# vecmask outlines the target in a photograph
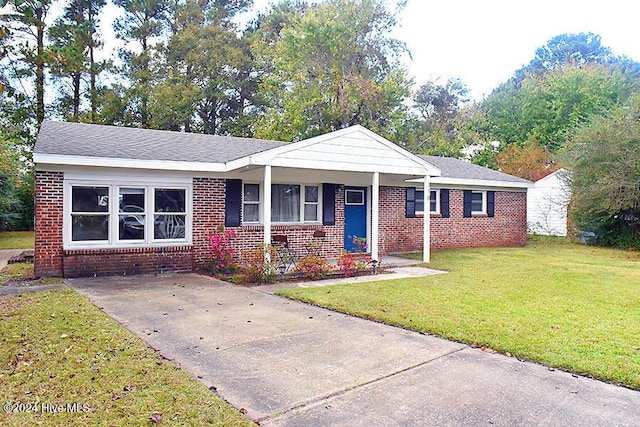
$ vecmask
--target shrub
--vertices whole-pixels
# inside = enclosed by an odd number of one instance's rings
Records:
[[[273,260],[277,258],[277,251],[270,245],[260,244],[257,249],[248,250],[244,250],[241,252],[242,272],[245,276],[247,283],[270,283],[274,281],[276,277],[276,269],[272,264],[265,261],[265,252],[268,252],[270,259]]]
[[[223,274],[227,275],[232,274],[237,270],[237,265],[234,260],[235,252],[232,247],[231,239],[235,238],[235,233],[231,230],[226,230],[223,225],[218,228],[217,233],[208,236],[209,248],[209,263],[212,274]]]
[[[328,273],[332,271],[332,267],[325,258],[315,255],[309,255],[299,260],[295,271],[302,273],[306,277],[312,280],[319,280],[325,278]]]

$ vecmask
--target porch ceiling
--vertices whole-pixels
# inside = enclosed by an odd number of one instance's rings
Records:
[[[342,184],[356,186],[371,186],[372,173],[367,172],[353,172],[329,170],[324,170],[284,167],[272,167],[272,182],[281,183],[329,183]],[[415,184],[406,183],[406,179],[425,178],[415,175],[380,173],[380,185],[385,186],[415,186]],[[264,176],[263,167],[251,167],[243,170],[238,174],[238,178],[247,181],[261,182]]]

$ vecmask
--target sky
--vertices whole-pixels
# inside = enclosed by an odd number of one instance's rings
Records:
[[[471,99],[479,100],[513,75],[516,70],[529,63],[534,56],[537,48],[543,46],[554,36],[567,33],[592,32],[601,36],[603,45],[612,49],[615,54],[627,56],[640,62],[640,26],[639,21],[640,3],[636,0],[510,0],[410,0],[399,18],[400,26],[394,34],[396,38],[405,42],[413,58],[406,58],[405,65],[418,86],[431,79],[440,79],[443,84],[450,77],[459,77],[469,87]],[[254,0],[254,10],[266,10],[273,0]],[[396,5],[395,1],[389,0],[389,5]]]
[[[638,22],[640,3],[636,0],[510,0],[408,0],[408,4],[399,17],[399,25],[393,36],[405,42],[411,55],[404,62],[416,84],[416,88],[427,81],[437,79],[443,84],[450,77],[460,77],[469,89],[471,99],[480,100],[500,84],[508,80],[516,70],[529,63],[534,56],[537,48],[543,46],[554,36],[567,33],[592,32],[601,36],[603,45],[612,49],[614,54],[627,56],[640,62],[640,26]],[[265,11],[278,0],[254,0],[253,11]],[[103,25],[103,30],[108,46],[113,43],[113,30],[107,25]],[[117,9],[110,4],[104,15],[113,15]],[[396,0],[387,0],[391,7],[395,7]],[[103,24],[108,24],[112,19],[103,19]]]

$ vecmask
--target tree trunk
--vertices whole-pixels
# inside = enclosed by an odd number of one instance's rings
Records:
[[[82,73],[77,73],[73,75],[73,107],[72,122],[79,122],[80,98],[81,74]]]
[[[44,30],[45,25],[43,20],[44,16],[44,8],[41,6],[36,9],[37,24],[36,29],[37,42],[36,63],[36,115],[37,123],[40,124],[44,121],[45,114],[44,101]]]
[[[149,123],[148,102],[149,98],[147,94],[148,84],[148,79],[145,78],[140,80],[145,90],[142,91],[141,100],[140,110],[141,120],[141,126],[144,130],[149,128]],[[148,70],[149,66],[149,60],[147,38],[146,36],[141,39],[142,49],[142,55],[144,55],[144,59],[142,62],[142,70]]]
[[[90,64],[90,92],[91,114],[91,122],[96,124],[97,116],[97,104],[96,81],[96,74],[97,74],[95,66],[93,40],[89,46]]]

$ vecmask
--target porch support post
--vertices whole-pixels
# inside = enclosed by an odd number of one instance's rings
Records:
[[[380,179],[379,172],[374,172],[372,176],[371,206],[371,233],[370,252],[372,260],[376,261],[380,261],[379,256],[379,229],[378,231],[379,223],[379,185]]]
[[[263,242],[266,246],[271,244],[271,171],[271,165],[265,165],[264,169],[263,188],[263,201],[262,205],[263,209],[262,214],[264,230]],[[269,263],[269,251],[265,251],[265,260]]]
[[[424,204],[423,227],[423,262],[430,262],[430,189],[429,176],[425,174],[424,181]]]

